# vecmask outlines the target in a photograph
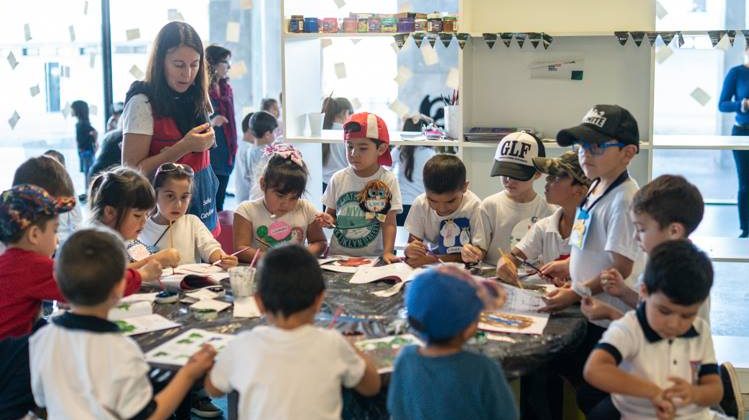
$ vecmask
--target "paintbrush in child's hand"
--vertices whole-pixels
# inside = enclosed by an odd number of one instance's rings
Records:
[[[251,247],[245,247],[235,252],[227,256],[236,256],[241,253],[249,249]],[[211,265],[216,266],[214,265],[219,265],[221,262],[223,257],[213,263]]]

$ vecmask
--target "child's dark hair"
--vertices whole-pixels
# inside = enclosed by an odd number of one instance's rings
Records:
[[[170,180],[189,180],[191,185],[193,184],[194,175],[194,171],[189,165],[177,163],[168,162],[159,166],[154,176],[152,185],[155,191],[164,186],[165,183]]]
[[[286,158],[278,154],[273,154],[269,160],[262,175],[264,190],[271,189],[281,194],[296,194],[299,198],[305,193],[308,176],[308,171],[306,166],[303,161],[301,166],[289,158]]]
[[[79,305],[88,306],[93,306],[106,302],[112,290],[124,277],[127,261],[124,244],[117,234],[108,228],[98,227],[93,227],[76,231],[66,240],[56,254],[55,263],[55,277],[61,292],[68,302]]]
[[[23,238],[25,234],[30,228],[35,227],[39,228],[42,232],[46,233],[47,225],[49,221],[53,220],[55,216],[40,215],[37,219],[24,228],[15,232],[14,234],[10,235],[0,234],[0,242],[6,245],[16,244]],[[51,229],[53,227],[48,227]]]
[[[255,112],[250,119],[249,123],[251,127],[253,135],[258,138],[262,138],[265,133],[274,131],[278,126],[277,120],[273,115],[266,111],[262,111],[258,112]]]
[[[681,305],[691,305],[702,302],[708,297],[713,281],[713,268],[709,257],[688,240],[682,239],[663,242],[655,247],[651,252],[642,278],[649,294],[660,292],[669,298],[671,302]]]
[[[29,158],[16,169],[12,183],[13,186],[24,184],[31,184],[43,188],[51,195],[55,197],[70,197],[75,196],[73,184],[71,179],[64,166],[54,158],[45,155]]]
[[[155,192],[149,181],[140,172],[128,167],[121,166],[100,174],[92,181],[89,196],[92,220],[102,222],[106,205],[114,208],[117,214],[117,218],[113,228],[118,231],[129,209],[150,210],[155,206]]]
[[[259,263],[257,275],[257,291],[265,309],[272,314],[280,314],[287,317],[310,307],[316,299],[326,288],[322,273],[317,259],[304,248],[298,245],[288,245],[270,250]]]
[[[265,98],[261,100],[261,110],[264,111],[269,112],[271,108],[275,105],[276,106],[278,106],[278,102],[276,99],[272,98]]]
[[[661,175],[645,185],[634,195],[631,207],[634,213],[638,214],[645,213],[651,216],[659,225],[662,230],[672,223],[681,223],[685,228],[687,236],[696,230],[704,215],[704,202],[701,194],[697,187],[689,182],[683,176],[673,175]]]
[[[86,101],[79,100],[74,100],[70,106],[72,110],[72,115],[77,118],[81,122],[89,122],[89,107]]]
[[[43,155],[51,157],[58,161],[64,168],[66,165],[66,161],[64,155],[60,152],[54,149],[49,149],[43,153]]]
[[[353,114],[353,107],[351,103],[348,99],[343,97],[333,98],[332,96],[328,96],[323,101],[321,112],[324,112],[323,129],[329,130],[333,128],[333,124],[335,121],[336,117],[346,111],[351,114]],[[323,164],[327,164],[330,156],[330,144],[324,143],[322,146],[322,158]]]
[[[448,154],[437,154],[428,160],[425,164],[423,170],[423,180],[425,189],[430,192],[437,194],[441,194],[460,190],[464,187],[466,180],[466,168],[463,162],[456,156]]]
[[[244,116],[244,117],[241,122],[241,128],[243,133],[249,132],[247,131],[250,130],[250,121],[252,117],[254,114],[254,112],[251,112]]]

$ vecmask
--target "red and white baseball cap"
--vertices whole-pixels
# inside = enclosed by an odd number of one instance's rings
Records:
[[[351,115],[349,119],[343,124],[344,136],[344,141],[361,138],[366,138],[384,143],[389,146],[390,141],[387,127],[384,121],[379,117],[372,113],[363,112]],[[385,166],[392,166],[392,159],[389,147],[385,151],[378,159],[378,164]]]

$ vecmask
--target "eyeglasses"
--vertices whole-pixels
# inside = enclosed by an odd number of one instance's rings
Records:
[[[161,165],[157,170],[155,175],[157,176],[161,173],[166,173],[175,172],[186,175],[192,177],[194,176],[194,172],[192,168],[188,165],[178,163],[168,162]]]
[[[577,143],[573,145],[573,149],[578,155],[582,155],[586,151],[590,154],[594,156],[599,156],[604,154],[606,149],[612,147],[623,147],[627,145],[621,142],[609,142],[600,144],[598,143],[591,143],[583,142],[581,143]]]

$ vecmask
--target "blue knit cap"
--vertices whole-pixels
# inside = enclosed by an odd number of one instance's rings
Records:
[[[408,285],[406,296],[406,308],[413,327],[420,333],[427,342],[444,341],[455,337],[477,319],[485,305],[479,296],[475,285],[449,272],[433,268],[418,274]]]

